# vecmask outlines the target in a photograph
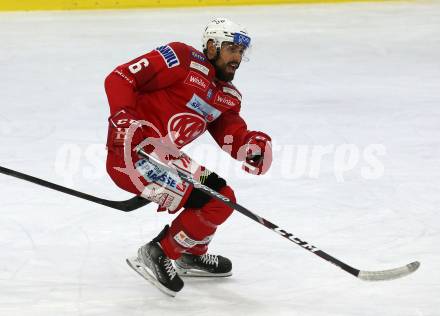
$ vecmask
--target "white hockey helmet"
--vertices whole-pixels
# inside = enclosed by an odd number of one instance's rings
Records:
[[[247,30],[243,27],[225,18],[215,18],[207,24],[204,30],[202,37],[202,45],[203,49],[207,49],[207,44],[209,40],[213,40],[215,45],[219,50],[221,47],[223,42],[231,42],[239,45],[243,45],[247,52],[248,52],[251,45],[251,39],[248,34]]]

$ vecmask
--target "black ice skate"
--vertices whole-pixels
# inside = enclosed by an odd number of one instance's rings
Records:
[[[231,261],[227,258],[221,256],[209,254],[205,254],[201,256],[198,256],[190,254],[183,254],[179,259],[175,261],[176,269],[179,275],[183,276],[202,277],[226,277],[232,275],[232,265]]]
[[[160,290],[166,294],[174,296],[183,288],[184,284],[182,280],[177,273],[171,261],[164,253],[160,246],[157,242],[152,241],[138,249],[138,257],[131,258],[127,259],[127,263],[137,272],[143,277],[154,285]]]

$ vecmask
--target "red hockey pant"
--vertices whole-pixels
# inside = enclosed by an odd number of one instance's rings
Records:
[[[197,255],[201,255],[207,252],[208,245],[214,234],[218,226],[224,222],[233,212],[232,208],[215,199],[212,199],[200,209],[185,208],[172,223],[164,238],[160,242],[165,254],[172,259],[176,259],[180,257],[182,253],[187,252]],[[115,167],[123,167],[125,164],[122,157],[113,153],[109,153],[107,159],[107,171],[114,182],[121,188],[132,193],[137,194],[141,193],[133,183],[128,175],[116,170]],[[236,200],[233,190],[228,185],[218,191],[235,203]],[[146,181],[142,177],[142,182],[146,185]]]

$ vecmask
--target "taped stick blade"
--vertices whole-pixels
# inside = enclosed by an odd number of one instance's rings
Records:
[[[380,281],[391,280],[403,277],[408,275],[412,273],[417,270],[420,266],[420,262],[416,261],[404,266],[397,268],[387,270],[377,271],[360,271],[358,277],[359,278],[365,281]]]

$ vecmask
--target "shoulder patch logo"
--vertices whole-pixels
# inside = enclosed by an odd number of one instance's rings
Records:
[[[191,61],[190,66],[190,68],[197,70],[201,72],[206,75],[210,74],[209,73],[209,68],[201,64],[194,61]]]
[[[200,61],[204,62],[206,60],[205,56],[204,56],[201,54],[195,51],[192,51],[191,53],[192,57]]]
[[[164,46],[158,47],[156,50],[160,53],[168,67],[168,68],[172,68],[177,66],[180,65],[180,62],[176,54],[172,48],[170,46],[166,45]]]
[[[237,98],[240,102],[242,101],[242,97],[241,96],[236,90],[225,86],[224,88],[223,86],[223,92],[227,93]]]

